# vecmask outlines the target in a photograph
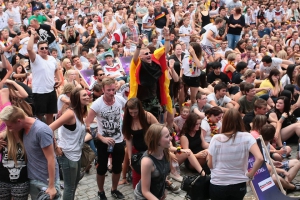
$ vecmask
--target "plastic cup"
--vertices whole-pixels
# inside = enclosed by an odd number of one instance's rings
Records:
[[[149,45],[149,41],[147,36],[145,35],[142,36],[142,41],[145,46],[148,46]]]
[[[97,123],[94,123],[90,124],[90,129],[92,137],[95,138],[97,136],[98,130]]]
[[[111,152],[109,153],[113,152],[113,150],[114,146],[112,145],[108,145],[107,152]]]

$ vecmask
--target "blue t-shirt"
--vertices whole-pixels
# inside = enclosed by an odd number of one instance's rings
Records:
[[[269,28],[264,28],[263,30],[259,30],[258,33],[258,34],[261,38],[265,35],[269,35],[269,37],[271,32]]]
[[[47,178],[49,178],[48,171],[48,163],[42,149],[49,146],[49,145],[53,144],[53,132],[49,126],[37,119],[36,120],[31,127],[28,134],[24,133],[23,136],[23,141],[27,156],[27,164],[28,178],[32,180],[38,180],[46,184],[48,184]],[[56,159],[54,159],[55,165],[55,179],[56,181],[59,177],[58,165]],[[53,153],[54,155],[54,150]]]

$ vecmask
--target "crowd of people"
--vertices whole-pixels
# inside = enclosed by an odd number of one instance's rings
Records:
[[[76,188],[84,173],[88,173],[92,163],[82,169],[83,146],[87,145],[95,157],[96,176],[98,189],[97,196],[102,200],[107,199],[104,188],[111,187],[111,195],[118,199],[125,199],[124,195],[118,190],[118,185],[127,184],[131,180],[135,199],[166,199],[166,189],[177,194],[181,189],[175,182],[182,182],[183,178],[179,170],[180,166],[197,174],[211,174],[210,194],[212,200],[229,199],[243,199],[246,193],[246,182],[252,179],[262,162],[266,162],[271,176],[276,184],[280,183],[287,192],[300,191],[300,184],[293,181],[300,168],[299,158],[290,158],[292,149],[285,144],[297,143],[300,136],[300,43],[298,26],[300,7],[298,1],[260,0],[247,1],[231,0],[141,0],[137,1],[123,0],[88,0],[84,1],[64,0],[50,1],[44,0],[0,1],[0,199],[27,199],[30,193],[31,199],[38,199],[46,195],[50,199],[75,199]],[[263,138],[269,152],[261,152],[256,142],[259,135]],[[249,151],[255,156],[255,162],[251,170],[247,170]],[[108,170],[112,175],[112,185],[108,186],[105,179]],[[129,68],[121,62],[122,58],[130,58]],[[83,71],[91,72],[91,77],[84,76]],[[280,179],[274,175],[273,163]],[[60,185],[60,175],[65,183]]]

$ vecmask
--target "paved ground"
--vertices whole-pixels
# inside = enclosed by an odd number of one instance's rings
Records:
[[[85,174],[84,178],[81,180],[78,186],[76,193],[76,200],[94,200],[98,199],[97,194],[98,189],[97,188],[95,167],[93,166],[91,169],[89,174]],[[125,184],[127,185],[122,185],[117,188],[125,195],[126,199],[134,199],[132,185],[130,184]],[[109,198],[107,199],[111,200],[115,198],[111,197],[110,191],[111,183],[111,175],[109,172],[107,177],[106,175],[105,185],[105,189],[106,195]],[[169,200],[183,200],[186,194],[184,191],[180,191],[180,193],[178,194],[174,194],[170,192],[169,191],[166,199]],[[248,185],[247,189],[247,193],[244,199],[245,200],[255,200],[255,198],[252,193],[251,189]],[[292,146],[293,149],[292,158],[296,158],[296,146]],[[291,194],[288,195],[290,196],[296,196],[300,197],[300,190],[299,192],[295,192]],[[181,173],[184,174],[191,174],[185,170],[181,165]],[[300,174],[299,172],[296,178],[295,177],[295,182],[300,182]],[[175,184],[180,185],[180,183],[175,181],[174,182]]]

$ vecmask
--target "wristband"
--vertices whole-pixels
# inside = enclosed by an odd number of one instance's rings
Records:
[[[141,46],[139,45],[138,44],[137,49],[141,49]]]
[[[178,146],[176,152],[180,154],[181,152],[181,146]]]

